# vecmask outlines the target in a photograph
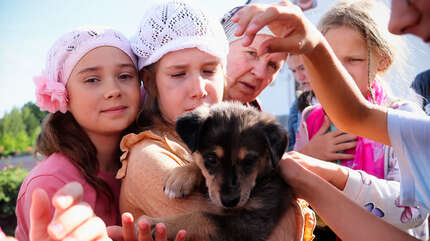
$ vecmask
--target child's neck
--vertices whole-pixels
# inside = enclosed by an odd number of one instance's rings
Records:
[[[97,158],[99,162],[99,170],[107,172],[115,172],[119,169],[118,162],[118,155],[119,144],[121,136],[119,135],[103,135],[91,133],[87,133],[95,146],[97,150]]]

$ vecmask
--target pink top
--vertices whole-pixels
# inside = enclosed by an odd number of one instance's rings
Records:
[[[100,217],[107,225],[116,225],[120,224],[120,217],[118,209],[118,198],[120,190],[120,180],[115,179],[115,173],[99,172],[98,176],[104,180],[111,188],[115,196],[115,203],[110,202],[104,195],[97,194],[95,190],[90,184],[86,182],[84,178],[76,167],[71,162],[68,158],[63,155],[58,153],[54,153],[37,165],[25,179],[19,191],[16,208],[17,226],[15,233],[15,237],[20,241],[28,241],[30,228],[30,211],[32,192],[37,188],[43,188],[47,193],[50,200],[58,189],[62,187],[66,184],[73,181],[79,182],[83,187],[84,192],[83,201],[87,202],[93,209],[96,215]],[[51,219],[54,213],[54,209],[51,204]]]
[[[385,178],[384,165],[384,145],[380,143],[361,137],[357,137],[357,144],[355,149],[346,150],[344,153],[353,154],[355,158],[348,160],[342,160],[340,164],[356,170],[362,170],[369,174],[373,175],[379,178]],[[304,111],[302,119],[306,124],[308,136],[308,140],[312,139],[322,126],[324,122],[325,113],[321,105],[317,105],[312,107],[311,113],[307,114],[307,110]],[[374,92],[374,99],[372,99],[370,92],[366,98],[369,102],[373,102],[378,105],[384,105],[388,100],[380,83],[380,80],[376,78],[373,84],[372,88]],[[296,134],[296,146],[305,144],[303,140],[297,140],[304,138],[301,134]]]

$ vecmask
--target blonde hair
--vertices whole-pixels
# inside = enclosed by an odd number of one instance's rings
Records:
[[[408,91],[409,88],[406,70],[409,69],[406,60],[408,54],[406,44],[403,38],[392,34],[388,31],[389,9],[385,3],[375,0],[343,0],[336,3],[329,11],[324,14],[318,24],[318,28],[324,36],[330,28],[335,28],[343,26],[351,27],[360,33],[367,42],[369,53],[369,59],[371,51],[386,60],[386,64],[382,69],[378,70],[378,74],[382,74],[388,71],[394,64],[396,73],[396,79],[390,80],[391,86],[406,93],[397,93],[397,96],[405,98],[411,97],[412,91]],[[394,88],[390,88],[384,83],[383,88],[391,95]],[[372,64],[370,58],[368,64]]]

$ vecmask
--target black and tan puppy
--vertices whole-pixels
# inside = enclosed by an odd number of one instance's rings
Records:
[[[179,229],[186,229],[188,240],[235,241],[239,240],[262,241],[267,239],[281,218],[290,207],[294,199],[290,188],[279,175],[277,169],[279,161],[284,152],[287,145],[287,134],[284,128],[269,114],[260,112],[253,108],[246,107],[239,103],[226,102],[209,107],[202,107],[186,114],[177,120],[176,127],[177,132],[193,153],[194,162],[186,166],[176,168],[170,173],[165,186],[165,194],[172,198],[177,198],[186,196],[197,186],[202,183],[206,185],[208,197],[214,205],[213,210],[198,212],[198,211],[176,216],[160,219],[152,220],[152,222],[164,222],[167,226],[169,238],[173,238]]]

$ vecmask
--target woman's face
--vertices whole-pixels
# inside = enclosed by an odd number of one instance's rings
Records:
[[[326,32],[325,37],[339,60],[353,78],[356,84],[359,88],[362,94],[366,97],[368,92],[368,80],[372,84],[379,66],[380,62],[376,56],[370,52],[371,58],[370,66],[368,65],[369,57],[369,53],[367,43],[363,36],[353,28],[345,26],[331,28]]]
[[[156,65],[156,71],[155,78],[157,89],[158,103],[161,114],[170,122],[174,122],[179,116],[185,112],[190,111],[202,105],[210,105],[222,101],[224,82],[224,72],[219,58],[202,51],[197,48],[189,48],[168,53],[161,58]]]
[[[114,47],[103,46],[90,51],[83,57],[78,62],[71,73],[66,85],[69,100],[68,105],[68,109],[81,126],[89,135],[96,134],[106,135],[113,134],[119,134],[129,126],[135,119],[139,110],[140,90],[140,86],[137,73],[134,65],[129,56],[119,49]]]
[[[243,103],[247,103],[255,100],[260,93],[271,83],[282,66],[286,58],[286,53],[269,53],[261,56],[257,56],[257,50],[263,42],[273,37],[272,36],[266,35],[257,35],[250,46],[246,47],[242,46],[243,38],[230,43],[229,53],[227,59],[227,77],[226,100],[237,100]]]

